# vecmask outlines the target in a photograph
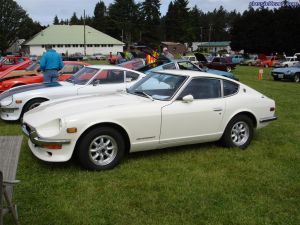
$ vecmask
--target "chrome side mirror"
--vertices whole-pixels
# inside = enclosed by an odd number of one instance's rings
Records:
[[[189,95],[184,96],[182,99],[182,100],[184,103],[188,103],[193,102],[194,99],[192,95],[189,94]]]

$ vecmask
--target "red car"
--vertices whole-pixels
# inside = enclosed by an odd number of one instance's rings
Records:
[[[38,83],[42,83],[43,81],[43,74],[40,73],[39,65],[38,63],[34,63],[29,66],[23,71],[21,70],[17,71],[18,67],[19,66],[23,67],[23,64],[17,65],[15,65],[15,68],[11,68],[1,73],[0,74],[0,93],[13,87],[29,84]],[[64,61],[64,65],[63,69],[59,72],[60,76],[59,77],[59,81],[62,81],[67,79],[71,77],[72,75],[85,66],[90,65],[90,64],[84,62],[70,61]],[[14,71],[12,70],[15,69]]]
[[[13,55],[11,56],[7,56],[1,61],[0,66],[0,72],[3,71],[4,71],[18,64],[23,63],[22,65],[23,66],[18,67],[18,70],[23,70],[27,68],[32,62],[28,57],[17,56],[13,56]],[[27,62],[25,63],[22,62]]]

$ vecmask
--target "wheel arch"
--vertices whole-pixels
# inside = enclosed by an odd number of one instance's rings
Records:
[[[41,100],[49,101],[48,100],[50,99],[43,97],[37,97],[30,99],[26,102],[22,108],[21,116],[22,115],[24,114],[24,111],[26,108],[30,103],[31,102],[38,99]]]
[[[78,149],[78,146],[83,137],[90,131],[97,128],[104,127],[108,127],[113,128],[120,132],[123,138],[124,138],[125,144],[125,149],[126,153],[128,153],[130,149],[130,140],[129,136],[127,132],[121,125],[111,122],[102,122],[93,125],[89,127],[81,134],[80,135],[76,142],[75,147],[73,153],[73,155],[75,151],[76,153]]]
[[[253,127],[256,128],[258,123],[257,124],[257,120],[255,116],[252,112],[248,111],[243,111],[239,112],[233,115],[228,121],[225,127],[225,130],[227,126],[230,121],[237,116],[242,115],[248,116],[251,120],[253,123]]]

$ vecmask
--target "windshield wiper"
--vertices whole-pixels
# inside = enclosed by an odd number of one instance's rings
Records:
[[[143,91],[135,91],[132,93],[141,94],[147,97],[153,101],[154,101],[153,97],[150,95],[149,95]]]

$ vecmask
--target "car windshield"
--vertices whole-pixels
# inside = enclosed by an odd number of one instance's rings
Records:
[[[84,85],[88,83],[94,76],[94,75],[100,71],[99,69],[87,67],[84,67],[76,73],[70,78],[65,81],[80,85]]]
[[[178,90],[187,78],[186,76],[176,75],[167,74],[163,73],[158,73],[152,72],[134,85],[128,90],[128,93],[145,97],[152,99],[161,100],[170,100]]]
[[[33,71],[37,69],[39,69],[39,64],[37,63],[32,63],[32,64],[28,66],[25,70],[28,71]]]

